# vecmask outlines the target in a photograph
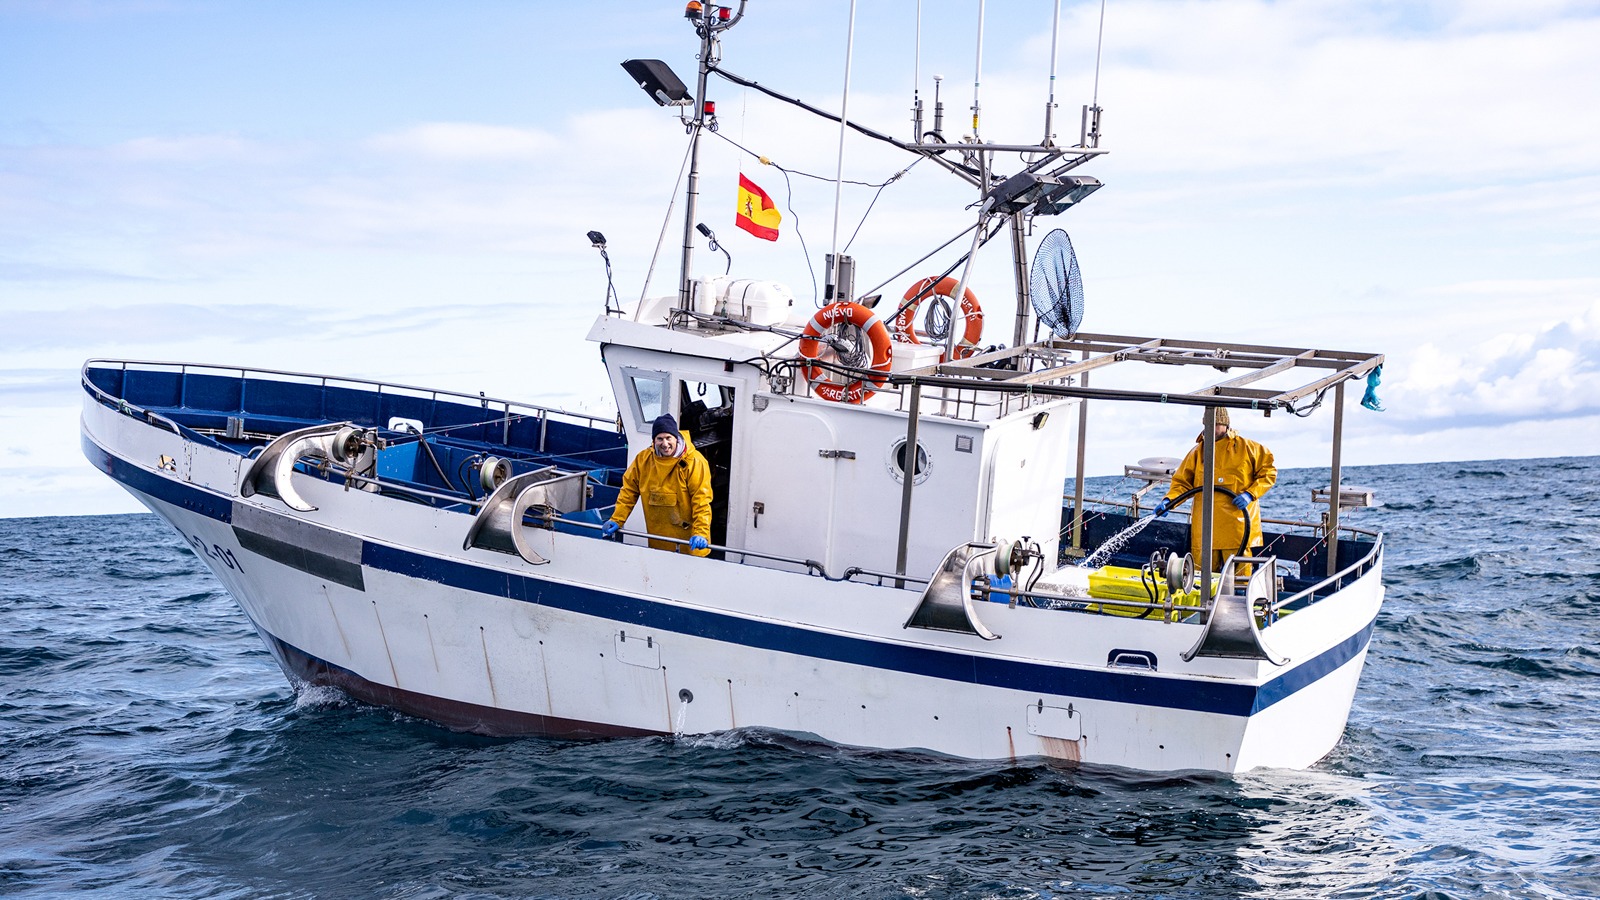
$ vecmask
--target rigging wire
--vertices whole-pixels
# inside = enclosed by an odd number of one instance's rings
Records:
[[[882,188],[900,179],[913,167],[925,158],[921,156],[882,182],[869,182],[850,179],[837,179],[828,176],[815,174],[796,169],[786,168],[721,133],[713,133],[714,136],[723,140],[766,165],[776,168],[791,174],[831,184],[835,182],[863,187]]]
[[[721,133],[713,132],[715,136],[766,165],[778,170],[785,177],[786,191],[785,206],[792,219],[796,236],[799,241],[813,285],[813,302],[820,307],[820,298],[813,264],[809,256],[809,250],[800,228],[798,214],[793,207],[793,189],[790,175],[795,175],[827,183],[844,184],[875,188],[877,192],[856,226],[846,249],[853,242],[884,189],[902,178],[914,167],[926,158],[920,156],[883,181],[875,183],[849,179],[829,177],[787,168],[754,151]]]
[[[813,304],[820,307],[819,293],[814,267],[809,255],[809,250],[800,228],[798,213],[793,209],[793,187],[787,170],[772,163],[785,178],[786,192],[785,205],[791,216],[797,240],[799,240],[806,263],[806,269],[810,277],[813,288]]]
[[[842,184],[846,137],[848,133],[848,104],[856,19],[856,0],[850,1],[840,117],[840,125],[837,155],[833,223],[829,261],[830,268],[826,281],[828,288],[828,301],[833,302],[841,264],[838,241],[842,199]]]
[[[641,289],[640,299],[635,311],[635,320],[642,309],[665,236],[667,230],[671,223],[679,187],[682,183],[694,146],[692,140],[686,151],[671,193],[668,207],[654,252]]]

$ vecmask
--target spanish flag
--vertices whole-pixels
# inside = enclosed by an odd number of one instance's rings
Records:
[[[766,192],[741,173],[739,179],[738,203],[736,213],[736,225],[756,237],[771,241],[778,240],[781,215]]]

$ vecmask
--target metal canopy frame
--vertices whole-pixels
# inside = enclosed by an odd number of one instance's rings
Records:
[[[1385,362],[1383,354],[1114,335],[1080,334],[1072,338],[1041,341],[969,357],[958,362],[888,376],[889,383],[1005,393],[1029,393],[1089,399],[1166,403],[1257,410],[1268,414],[1279,409],[1294,411],[1299,401],[1322,394],[1332,386],[1364,376]],[[1084,378],[1089,372],[1125,363],[1179,366],[1208,366],[1228,376],[1200,388],[1164,392],[1088,387]],[[1303,369],[1313,377],[1292,387],[1275,391],[1250,386],[1269,377]],[[1232,369],[1249,370],[1242,374],[1230,374]]]
[[[1046,340],[969,357],[956,362],[887,376],[886,382],[910,391],[906,447],[915,446],[922,391],[929,388],[1100,400],[1200,406],[1204,408],[1203,466],[1200,525],[1203,529],[1202,594],[1211,598],[1210,568],[1216,409],[1225,407],[1270,413],[1277,409],[1298,413],[1297,404],[1310,397],[1314,409],[1328,389],[1334,390],[1330,497],[1339,497],[1345,383],[1368,375],[1385,363],[1383,354],[1082,333],[1071,338]],[[1198,388],[1169,392],[1088,387],[1089,373],[1124,363],[1173,366],[1209,366],[1226,377]],[[1081,548],[1083,505],[1083,471],[1087,425],[1087,405],[1080,406],[1074,503],[1074,548]],[[902,489],[896,574],[904,574],[911,516],[913,479],[907,478]],[[1330,502],[1328,525],[1328,574],[1332,576],[1337,566],[1338,502]],[[1267,378],[1301,370],[1310,377],[1291,387],[1275,390],[1251,387]]]

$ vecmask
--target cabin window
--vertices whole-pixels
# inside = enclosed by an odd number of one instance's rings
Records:
[[[628,388],[628,398],[632,408],[637,431],[648,431],[655,419],[666,412],[665,401],[667,394],[668,373],[624,368],[623,372]]]

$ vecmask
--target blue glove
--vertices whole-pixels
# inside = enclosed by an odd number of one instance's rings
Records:
[[[1154,517],[1158,518],[1164,516],[1171,508],[1169,499],[1162,499],[1152,511]]]
[[[619,523],[613,520],[607,520],[601,528],[601,536],[604,538],[611,538],[619,529]]]
[[[1241,510],[1247,510],[1254,499],[1250,493],[1246,492],[1240,492],[1233,497],[1232,502],[1235,507]]]
[[[709,541],[704,537],[696,535],[691,537],[689,544],[692,549],[697,551],[709,549]]]

